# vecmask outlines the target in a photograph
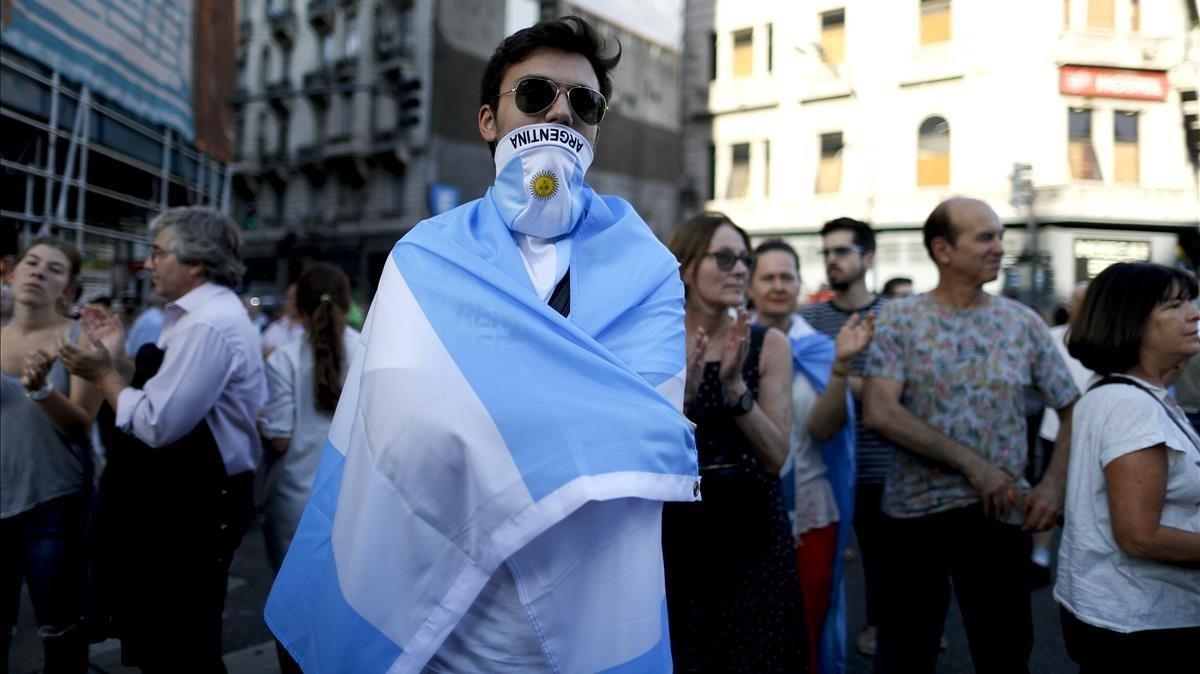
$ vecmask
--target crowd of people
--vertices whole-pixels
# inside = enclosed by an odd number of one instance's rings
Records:
[[[255,517],[261,517],[269,564],[278,577],[266,610],[283,671],[517,671],[842,672],[850,647],[872,657],[879,673],[934,672],[952,587],[977,672],[1027,672],[1033,639],[1029,568],[1052,566],[1054,527],[1062,526],[1055,585],[1067,651],[1083,671],[1167,671],[1193,658],[1200,635],[1200,439],[1180,375],[1200,363],[1196,280],[1191,274],[1151,263],[1116,263],[1076,290],[1065,325],[1052,330],[1035,310],[983,290],[1002,270],[1004,226],[986,202],[957,196],[938,204],[923,225],[924,245],[938,272],[936,287],[916,294],[910,278],[891,279],[877,295],[866,284],[876,250],[869,223],[835,218],[819,231],[830,297],[801,307],[800,258],[782,239],[758,243],[724,213],[703,212],[680,223],[664,247],[626,202],[594,193],[584,181],[618,61],[587,21],[568,16],[519,31],[499,45],[483,76],[478,130],[495,155],[497,181],[483,198],[420,224],[396,246],[361,334],[347,321],[353,310],[347,275],[333,265],[314,261],[287,290],[283,316],[268,326],[256,325],[236,292],[244,272],[240,229],[227,217],[202,207],[167,210],[150,223],[155,240],[145,264],[159,301],[134,318],[120,316],[103,297],[71,318],[66,305],[82,263],[75,248],[54,236],[32,240],[5,279],[14,310],[1,335],[0,639],[6,656],[22,582],[29,587],[49,672],[86,672],[88,642],[118,637],[124,663],[151,672],[222,671],[221,627],[229,563]],[[866,625],[848,634],[843,570],[853,532],[866,581]],[[1030,425],[1029,396],[1047,409],[1040,427]]]

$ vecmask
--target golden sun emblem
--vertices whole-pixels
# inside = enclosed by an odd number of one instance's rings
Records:
[[[532,178],[530,184],[530,190],[533,197],[540,200],[546,200],[554,197],[557,193],[559,188],[557,176],[552,172],[543,170],[535,174]]]

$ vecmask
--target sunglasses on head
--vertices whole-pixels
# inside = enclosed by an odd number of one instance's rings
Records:
[[[605,97],[599,92],[587,87],[576,85],[561,85],[551,80],[538,77],[529,77],[519,81],[513,89],[498,94],[497,98],[510,94],[514,95],[514,101],[518,110],[529,115],[536,115],[544,112],[554,104],[560,92],[565,92],[570,108],[579,119],[589,126],[598,125],[605,115],[607,104]]]
[[[741,261],[748,269],[752,268],[755,260],[754,256],[748,253],[739,255],[728,251],[717,251],[704,254],[705,256],[714,258],[717,268],[722,271],[728,271],[732,270],[737,262]]]

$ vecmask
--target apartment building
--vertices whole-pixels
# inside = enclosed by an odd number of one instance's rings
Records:
[[[844,215],[870,221],[880,230],[876,283],[897,275],[913,277],[919,288],[931,287],[937,275],[924,250],[919,229],[930,209],[948,195],[963,194],[987,200],[1010,228],[1005,239],[1012,258],[1008,285],[1029,284],[1016,261],[1029,245],[1028,208],[1014,191],[1031,193],[1042,267],[1053,273],[1047,288],[1060,296],[1113,261],[1141,260],[1175,264],[1182,251],[1191,265],[1200,262],[1200,157],[1196,94],[1200,71],[1200,31],[1195,0],[1016,0],[1000,3],[977,0],[819,0],[811,3],[692,1],[686,7],[684,71],[684,177],[690,207],[723,210],[758,237],[785,236],[801,250],[803,283],[811,291],[824,280],[815,231],[827,220]],[[1014,165],[1027,166],[1014,180]]]
[[[488,58],[505,36],[540,19],[574,12],[589,17],[605,35],[619,39],[625,56],[614,76],[616,91],[587,180],[600,192],[622,195],[636,207],[656,231],[665,233],[677,218],[680,123],[678,104],[680,47],[646,35],[622,14],[606,11],[606,3],[520,0],[242,0],[240,8],[238,164],[234,180],[235,216],[248,225],[249,281],[265,292],[276,291],[298,275],[306,260],[321,258],[342,266],[362,295],[369,299],[391,246],[420,220],[482,195],[494,178],[494,162],[478,134],[479,81]]]

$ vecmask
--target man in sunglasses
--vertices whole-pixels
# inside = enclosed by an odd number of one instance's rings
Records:
[[[351,365],[307,512],[267,604],[267,622],[306,671],[336,663],[337,671],[519,672],[672,671],[661,546],[662,503],[700,498],[694,434],[681,412],[685,376],[683,289],[676,261],[626,201],[596,194],[584,181],[612,87],[609,72],[619,61],[587,21],[571,16],[536,24],[505,39],[485,67],[477,126],[494,157],[496,180],[483,197],[419,224],[396,245],[385,268],[355,363]]]

